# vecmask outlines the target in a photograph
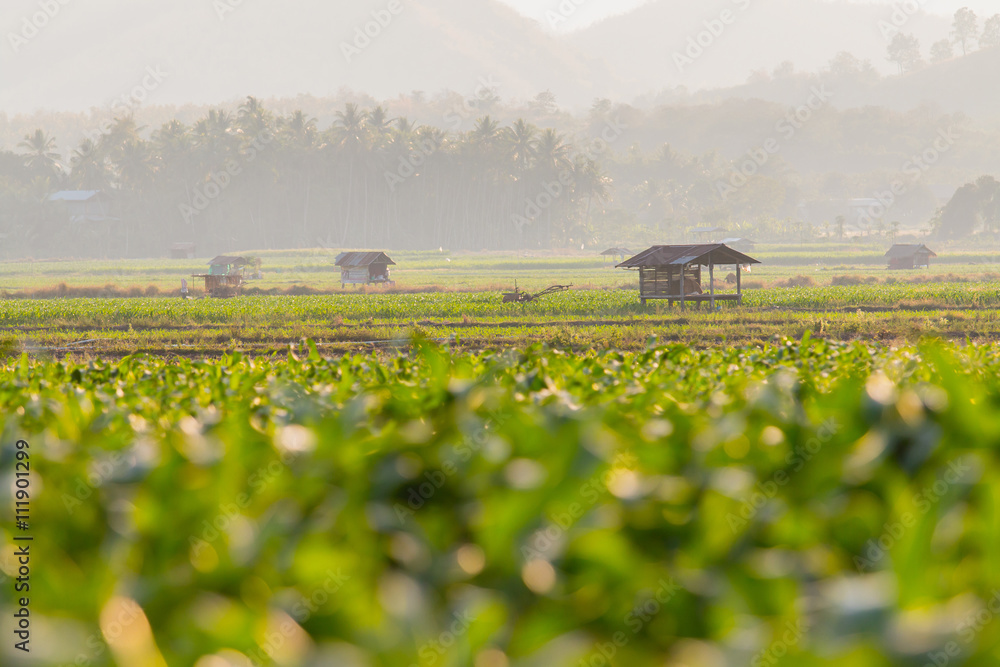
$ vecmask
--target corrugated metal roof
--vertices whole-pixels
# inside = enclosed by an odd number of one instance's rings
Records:
[[[893,259],[912,257],[918,254],[927,253],[931,257],[937,257],[937,255],[923,244],[895,244],[885,255],[886,258]]]
[[[347,252],[339,254],[335,261],[335,266],[348,267],[362,267],[376,264],[397,265],[383,252]]]
[[[224,256],[219,256],[211,260],[208,264],[214,266],[218,266],[222,265],[227,266],[244,266],[248,264],[247,258],[236,256]]]
[[[601,253],[602,256],[608,256],[629,255],[634,254],[629,249],[623,248],[611,248]]]
[[[698,262],[706,266],[710,260],[715,264],[737,264],[741,265],[760,264],[761,262],[722,244],[701,244],[697,245],[655,246],[650,248],[618,265],[618,268],[636,268],[652,266],[683,265]]]
[[[83,202],[88,201],[101,193],[98,191],[59,191],[49,196],[49,201]]]

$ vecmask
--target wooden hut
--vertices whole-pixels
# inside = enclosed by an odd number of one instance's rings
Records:
[[[627,257],[633,254],[630,250],[620,247],[616,247],[614,248],[610,248],[601,253],[602,257],[614,259],[620,257],[622,262]]]
[[[742,294],[741,267],[752,265],[760,262],[723,244],[701,244],[702,245],[655,246],[618,265],[618,268],[637,269],[640,276],[640,300],[643,305],[649,300],[668,300],[671,306],[678,301],[683,308],[689,301],[699,305],[704,301],[714,308],[717,301],[733,301],[742,306]],[[715,270],[716,266],[736,266],[736,294],[717,294],[715,288]],[[708,267],[708,285],[702,285],[702,267]]]
[[[250,264],[245,257],[223,255],[215,258],[209,262],[210,268],[208,274],[197,274],[192,277],[205,279],[205,292],[210,295],[220,297],[235,296],[239,294],[246,279],[246,267]]]
[[[169,250],[171,258],[180,260],[187,259],[194,259],[196,255],[196,245],[193,243],[176,243],[171,245]]]
[[[744,253],[753,251],[757,244],[753,240],[743,237],[729,237],[718,242],[740,252],[744,252]]]
[[[931,259],[938,256],[923,244],[895,244],[885,255],[888,261],[888,268],[891,270],[907,270],[919,268],[929,268]]]
[[[383,252],[345,252],[337,256],[335,264],[341,268],[342,280],[342,288],[348,284],[395,284],[390,279],[389,265],[397,264]]]
[[[701,227],[697,227],[690,230],[691,234],[696,235],[700,241],[707,243],[713,241],[713,237],[725,231],[722,227],[714,226],[705,226]]]

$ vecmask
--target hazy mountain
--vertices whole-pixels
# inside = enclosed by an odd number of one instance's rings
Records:
[[[883,32],[893,21],[893,7],[822,0],[708,0],[696,3],[685,0],[656,0],[627,14],[610,18],[567,37],[568,43],[604,59],[631,88],[646,91],[684,86],[691,90],[737,85],[745,82],[755,70],[771,71],[782,62],[790,61],[800,70],[815,71],[826,65],[836,54],[846,51],[888,73],[895,67],[886,61],[888,41]],[[949,36],[950,19],[921,12],[905,19],[901,29],[920,38],[926,56],[931,43]]]
[[[0,56],[5,85],[0,90],[0,111],[22,111],[40,107],[81,109],[108,104],[141,83],[147,67],[161,68],[168,76],[149,96],[151,103],[217,102],[253,94],[263,97],[305,94],[329,95],[346,86],[382,99],[419,89],[431,93],[447,88],[471,97],[484,81],[496,86],[502,99],[529,98],[548,88],[567,103],[587,102],[597,94],[625,94],[602,63],[544,31],[541,26],[495,0],[298,0],[286,3],[225,0],[173,0],[168,4],[147,0],[95,0],[86,6],[66,5],[54,19],[16,53],[6,48]],[[18,1],[27,16],[38,7]]]
[[[690,97],[696,103],[717,103],[733,98],[749,100],[757,99],[792,106],[803,105],[816,86],[822,84],[830,94],[830,104],[838,108],[881,107],[898,111],[907,111],[921,107],[927,107],[937,113],[963,113],[970,116],[993,119],[1000,109],[1000,89],[991,85],[972,85],[968,82],[995,82],[1000,76],[1000,48],[974,52],[936,65],[927,65],[914,72],[882,78],[855,73],[839,74],[826,69],[819,73],[804,73],[768,78],[732,87],[701,91]]]

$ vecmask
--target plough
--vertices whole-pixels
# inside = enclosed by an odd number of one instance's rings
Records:
[[[533,294],[520,290],[515,283],[515,288],[514,292],[506,293],[503,296],[503,304],[514,303],[526,304],[532,302],[545,296],[570,290],[573,285],[554,285],[539,292]]]

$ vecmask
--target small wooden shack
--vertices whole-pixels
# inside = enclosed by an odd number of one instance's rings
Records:
[[[885,255],[888,261],[888,268],[891,270],[908,270],[920,268],[929,268],[931,258],[936,258],[938,255],[922,244],[895,244]]]
[[[671,306],[678,301],[683,308],[689,302],[699,305],[704,301],[714,308],[717,301],[732,301],[742,306],[742,292],[741,269],[760,262],[723,244],[701,244],[702,245],[655,246],[619,264],[617,268],[638,269],[640,277],[640,300],[643,305],[649,300],[668,300]],[[716,266],[734,266],[736,275],[736,294],[717,294],[715,287],[715,270]],[[708,267],[708,285],[702,285],[702,267]]]
[[[731,237],[720,240],[719,243],[741,252],[751,252],[756,247],[756,243],[752,240],[744,237]]]
[[[224,297],[235,296],[239,294],[246,279],[246,267],[250,265],[245,257],[224,255],[214,258],[209,262],[210,268],[208,274],[197,274],[192,277],[205,279],[205,290],[206,294],[217,297]]]
[[[171,259],[194,259],[196,255],[196,245],[193,243],[176,243],[171,245],[169,250]]]
[[[610,248],[602,252],[601,255],[606,258],[610,258],[613,260],[620,257],[622,262],[627,257],[633,254],[629,249],[621,247],[616,247],[614,248]]]
[[[348,284],[358,285],[371,284],[395,284],[390,278],[390,271],[388,267],[397,264],[383,252],[345,252],[337,256],[335,264],[341,268],[342,280],[342,288]]]

